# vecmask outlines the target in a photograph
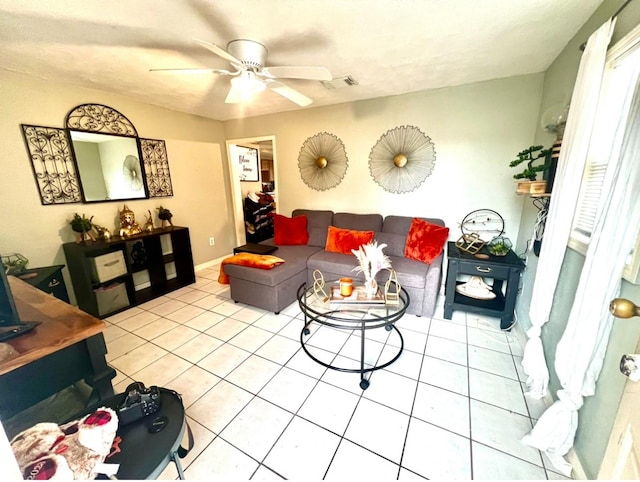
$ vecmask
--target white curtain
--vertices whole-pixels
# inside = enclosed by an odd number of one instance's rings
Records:
[[[527,332],[528,340],[525,347],[522,366],[527,376],[527,395],[538,399],[546,396],[549,376],[540,337],[542,327],[548,320],[559,275],[571,229],[571,225],[577,202],[589,144],[595,120],[597,105],[603,75],[607,48],[613,31],[615,20],[609,20],[590,36],[583,53],[573,94],[559,158],[553,192],[546,221],[544,240],[542,244],[532,295],[529,313],[532,326]]]
[[[596,382],[601,369],[614,317],[608,311],[610,300],[618,296],[626,255],[634,248],[640,224],[640,140],[640,48],[629,63],[630,74],[624,107],[612,147],[603,190],[606,194],[601,201],[578,287],[566,328],[556,350],[555,368],[563,389],[558,391],[558,400],[544,413],[530,433],[523,438],[523,443],[542,450],[548,455],[555,467],[569,477],[572,467],[563,457],[572,447],[578,424],[578,411],[583,403],[583,397],[594,395]]]

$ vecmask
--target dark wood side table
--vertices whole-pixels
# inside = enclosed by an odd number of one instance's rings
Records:
[[[57,298],[67,303],[70,302],[66,286],[62,274],[63,265],[52,266],[29,269],[18,277],[27,283],[47,293],[51,294]]]
[[[489,253],[485,245],[477,254],[488,255],[488,259],[482,259],[459,249],[454,242],[448,242],[447,247],[448,268],[446,277],[444,315],[445,319],[451,319],[454,309],[494,317],[500,317],[500,329],[507,330],[512,326],[514,317],[515,304],[518,292],[520,275],[526,265],[511,249],[506,256],[494,256]],[[466,296],[456,291],[456,286],[464,282],[458,279],[462,275],[481,276],[496,295],[495,299],[487,300],[481,300]],[[503,293],[503,282],[507,282]],[[492,279],[492,285],[486,280]]]
[[[5,342],[13,348],[12,352],[0,362],[0,419],[7,419],[75,383],[83,379],[92,389],[89,404],[113,396],[112,380],[117,374],[106,362],[106,345],[102,331],[106,328],[104,322],[62,301],[39,290],[14,276],[9,276],[8,280],[20,319],[24,321],[38,321],[42,323],[31,331]]]

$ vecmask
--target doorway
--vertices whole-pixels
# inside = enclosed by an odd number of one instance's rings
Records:
[[[244,245],[252,235],[248,232],[245,224],[244,201],[248,194],[264,193],[273,198],[274,213],[277,206],[278,175],[277,170],[275,136],[261,136],[248,138],[234,139],[226,141],[232,199],[236,246]],[[258,152],[258,181],[241,181],[241,169],[239,159],[241,148],[256,148]]]

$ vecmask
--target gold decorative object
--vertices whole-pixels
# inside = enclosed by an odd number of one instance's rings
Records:
[[[316,296],[320,301],[324,303],[330,299],[329,294],[328,296],[325,290],[324,291],[325,282],[324,278],[322,274],[319,270],[314,270],[313,274],[314,282],[313,286],[314,292]]]
[[[93,227],[96,231],[98,235],[98,239],[101,239],[108,242],[111,238],[111,233],[109,229],[105,227],[98,225],[94,223]]]
[[[401,286],[397,278],[397,274],[394,269],[390,269],[390,274],[389,278],[385,284],[385,296],[386,304],[395,306],[399,305],[399,297]]]
[[[123,210],[120,213],[120,227],[119,234],[121,237],[125,237],[130,236],[141,233],[142,231],[140,227],[135,220],[135,216],[134,212],[129,209],[125,203]]]
[[[150,210],[148,210],[148,216],[145,215],[146,219],[146,221],[143,227],[143,230],[150,233],[153,232],[154,228],[153,222],[153,218]]]
[[[369,167],[372,178],[384,189],[389,192],[399,193],[410,192],[414,190],[432,173],[436,158],[434,145],[430,138],[416,127],[410,126],[401,126],[390,130],[383,134],[371,150],[369,157]]]
[[[336,187],[342,180],[346,172],[348,165],[348,161],[344,145],[340,139],[334,135],[326,132],[321,132],[309,138],[303,143],[298,159],[298,165],[302,179],[307,185],[313,189],[321,191]]]
[[[470,233],[468,234],[462,234],[460,238],[455,243],[458,248],[463,251],[468,252],[472,254],[476,254],[487,243],[481,239],[478,233]]]

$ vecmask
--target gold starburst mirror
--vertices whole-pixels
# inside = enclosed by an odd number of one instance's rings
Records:
[[[300,151],[298,159],[298,165],[302,179],[310,188],[321,191],[335,187],[341,182],[345,175],[348,165],[348,161],[344,145],[340,139],[334,135],[326,132],[322,132],[308,138],[303,144]]]
[[[395,193],[404,193],[414,191],[432,173],[436,158],[434,145],[430,138],[416,127],[410,126],[399,126],[384,133],[371,150],[369,158],[369,168],[372,177],[384,190]]]

